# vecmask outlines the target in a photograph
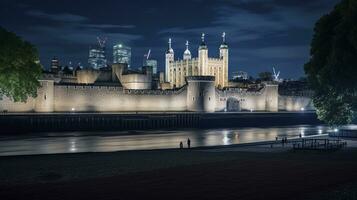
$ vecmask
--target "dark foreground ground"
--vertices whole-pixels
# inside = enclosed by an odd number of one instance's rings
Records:
[[[250,152],[210,152],[194,150],[170,150],[103,153],[92,153],[7,157],[0,157],[0,200],[15,199],[95,199],[99,200],[112,199],[234,199],[357,199],[357,149],[346,149],[335,152],[295,151],[262,153]]]

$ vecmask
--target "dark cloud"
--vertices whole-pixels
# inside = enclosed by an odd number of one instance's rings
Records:
[[[185,48],[184,44],[186,40],[190,41],[191,52],[196,56],[201,33],[206,33],[210,56],[217,56],[222,32],[226,31],[230,49],[230,73],[241,69],[255,76],[261,70],[271,70],[272,66],[277,66],[278,70],[282,71],[282,77],[292,77],[297,78],[303,75],[303,64],[307,61],[309,54],[309,45],[314,24],[319,17],[331,10],[339,0],[215,0],[168,1],[164,0],[149,1],[141,0],[126,0],[116,1],[112,0],[94,1],[76,0],[49,1],[39,0],[16,1],[4,0],[0,3],[0,24],[6,28],[15,32],[36,45],[40,51],[41,61],[45,66],[49,65],[50,58],[54,55],[60,57],[63,63],[74,62],[86,63],[88,54],[88,46],[96,42],[97,35],[108,38],[107,46],[109,61],[111,57],[111,51],[112,45],[118,42],[123,42],[132,46],[133,64],[138,67],[142,64],[142,58],[148,49],[152,49],[152,56],[159,60],[159,68],[164,69],[164,54],[167,44],[167,38],[172,37],[176,56],[181,58]]]
[[[81,16],[67,13],[53,14],[48,14],[38,10],[30,10],[25,13],[30,16],[42,18],[56,21],[63,22],[80,22],[87,21],[88,19],[88,18]]]

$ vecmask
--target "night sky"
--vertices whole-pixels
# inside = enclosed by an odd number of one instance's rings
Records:
[[[185,49],[185,41],[189,39],[191,52],[196,58],[201,32],[205,33],[210,56],[217,57],[222,32],[225,31],[227,35],[227,40],[230,50],[230,63],[229,68],[230,74],[234,71],[243,70],[254,76],[261,71],[270,71],[274,65],[281,73],[281,78],[298,78],[304,75],[303,66],[309,56],[309,44],[312,37],[314,24],[320,17],[331,10],[338,0],[222,0],[218,1],[200,0],[181,1],[171,0],[158,1],[140,0],[64,0],[60,1],[30,0],[25,1],[7,0],[0,0],[0,25],[6,29],[14,32],[37,46],[39,50],[41,62],[45,67],[49,67],[50,59],[54,56],[58,57],[62,65],[67,65],[71,60],[74,65],[80,62],[87,67],[88,52],[89,46],[96,43],[96,36],[108,37],[107,48],[108,61],[112,62],[112,47],[114,43],[121,42],[132,47],[132,61],[133,67],[141,67],[144,54],[151,48],[152,58],[157,59],[159,63],[159,70],[164,69],[164,56],[168,38],[172,38],[176,58],[182,58],[182,54]]]

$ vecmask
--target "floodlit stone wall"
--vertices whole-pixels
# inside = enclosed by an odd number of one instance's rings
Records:
[[[284,96],[280,95],[279,98],[279,110],[290,111],[294,111],[311,110],[315,110],[314,106],[313,105],[312,100],[310,97],[298,96]]]
[[[278,86],[274,84],[266,83],[262,88],[256,91],[247,91],[246,89],[234,88],[229,88],[225,90],[216,90],[216,105],[215,107],[216,111],[229,111],[227,112],[234,111],[269,111],[273,112],[278,111]]]
[[[77,71],[77,83],[82,84],[93,84],[98,78],[101,72],[99,70],[91,69],[85,69]]]
[[[55,91],[55,97],[54,101],[55,107],[55,111],[61,112],[74,111],[81,111],[85,112],[92,111],[110,112],[117,111],[186,111],[186,89],[170,93],[161,93],[151,94],[147,92],[133,92],[125,90],[120,87],[96,86],[56,86]]]
[[[216,99],[215,90],[215,77],[213,76],[189,76],[191,77],[187,77],[188,86],[187,87],[187,111],[206,112],[214,112],[215,110],[215,97]]]
[[[28,98],[26,102],[14,102],[9,98],[5,96],[2,96],[0,102],[0,112],[30,112],[34,110],[35,101],[36,100],[32,98]]]
[[[254,91],[249,91],[245,89],[235,88],[229,88],[222,90],[215,88],[215,81],[213,76],[195,76],[187,78],[188,85],[176,90],[129,90],[122,87],[116,86],[80,85],[56,85],[53,80],[40,80],[41,86],[38,90],[38,95],[35,99],[30,98],[24,103],[20,102],[16,103],[4,96],[0,102],[0,111],[5,112],[109,112],[132,111],[185,111],[204,112],[225,111],[229,112],[244,111],[266,111],[275,112],[279,110],[293,111],[310,110],[315,110],[309,97],[295,96],[278,96],[278,86],[272,83],[266,83]]]
[[[37,112],[53,112],[54,110],[54,95],[55,97],[54,90],[54,81],[52,80],[40,80],[40,86],[37,91],[37,96],[36,98],[34,110]]]

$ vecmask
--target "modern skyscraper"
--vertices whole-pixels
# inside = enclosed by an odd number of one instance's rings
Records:
[[[147,59],[149,60],[145,60],[144,66],[148,66],[152,67],[153,73],[153,74],[157,74],[157,60],[151,59]]]
[[[131,48],[128,46],[123,45],[123,44],[120,43],[113,46],[113,63],[115,64],[120,63],[124,63],[128,64],[128,68],[130,68],[131,62]]]
[[[97,45],[93,45],[95,46],[90,47],[89,52],[89,56],[88,63],[90,68],[97,69],[102,68],[107,66],[107,62],[105,54],[105,47],[103,46]]]
[[[51,71],[55,73],[58,73],[56,72],[60,71],[60,67],[58,58],[57,57],[53,57],[51,61]]]

